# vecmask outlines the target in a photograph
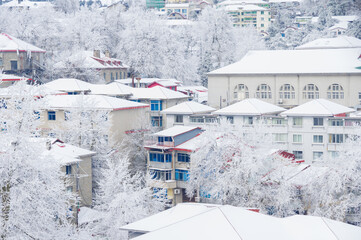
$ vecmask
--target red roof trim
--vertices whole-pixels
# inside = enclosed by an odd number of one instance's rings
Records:
[[[0,50],[0,52],[26,52],[28,51],[22,50]],[[37,53],[46,53],[46,51],[32,51],[30,52]]]

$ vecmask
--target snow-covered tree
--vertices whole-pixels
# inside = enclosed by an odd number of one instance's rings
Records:
[[[37,135],[37,128],[39,124],[38,114],[41,108],[41,100],[34,98],[41,93],[34,91],[36,89],[21,82],[16,85],[8,89],[10,98],[2,99],[2,105],[0,109],[1,128],[0,129],[0,137],[2,144],[0,148],[0,200],[1,204],[0,213],[0,235],[2,239],[76,239],[74,226],[70,222],[70,216],[67,215],[67,210],[70,205],[71,196],[66,192],[64,182],[59,163],[45,155],[41,154],[46,147],[35,143],[33,137]]]
[[[256,207],[267,213],[270,208],[274,208],[273,213],[281,216],[291,214],[295,208],[292,198],[293,187],[286,180],[282,181],[282,178],[272,179],[268,179],[267,176],[270,172],[287,164],[277,159],[271,157],[271,152],[274,147],[272,144],[272,136],[266,126],[262,124],[256,124],[252,127],[246,127],[234,126],[221,121],[220,125],[211,126],[203,133],[198,137],[197,151],[191,155],[191,169],[189,184],[187,191],[187,195],[192,196],[197,190],[201,196],[211,202],[216,202],[224,204],[236,205],[244,207]]]
[[[349,23],[348,29],[346,33],[347,35],[357,37],[355,38],[361,39],[361,17],[359,17],[359,18],[351,23]]]

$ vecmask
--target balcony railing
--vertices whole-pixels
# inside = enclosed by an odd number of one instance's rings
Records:
[[[162,169],[172,169],[172,163],[170,162],[160,162],[150,161],[149,163],[149,167],[153,168]]]

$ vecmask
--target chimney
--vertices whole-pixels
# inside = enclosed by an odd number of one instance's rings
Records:
[[[109,50],[106,50],[105,53],[105,57],[110,58],[110,54]]]
[[[51,140],[48,139],[46,142],[46,148],[47,150],[51,150],[52,146]]]
[[[100,50],[94,50],[93,52],[93,56],[97,58],[100,58]]]

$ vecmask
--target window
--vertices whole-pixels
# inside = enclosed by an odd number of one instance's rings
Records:
[[[56,112],[54,111],[48,111],[48,120],[51,121],[55,121],[56,119]]]
[[[231,123],[232,125],[234,122],[234,117],[232,116],[227,116],[227,122]]]
[[[358,93],[358,98],[361,103],[361,92]]]
[[[118,72],[116,72],[116,79],[118,79]]]
[[[103,73],[103,77],[105,81],[106,79],[106,73]]]
[[[151,111],[161,111],[162,109],[162,101],[160,100],[151,100]]]
[[[72,186],[68,186],[66,189],[68,193],[72,193],[73,191],[73,187]]]
[[[293,126],[302,126],[302,117],[293,117]]]
[[[272,119],[272,124],[275,125],[285,125],[286,122],[285,119],[273,118]]]
[[[204,123],[205,119],[206,118],[200,117],[191,117],[190,120],[190,122],[195,123]]]
[[[38,111],[34,111],[34,119],[36,120],[40,119],[40,112]]]
[[[293,134],[293,143],[302,143],[302,135],[300,134]]]
[[[185,14],[187,13],[187,9],[182,9],[182,13]]]
[[[176,13],[180,13],[180,9],[176,9],[174,10]]]
[[[251,125],[253,124],[253,117],[246,117],[246,124]]]
[[[187,181],[189,178],[189,171],[185,170],[175,169],[175,179],[181,181]]]
[[[111,79],[113,82],[114,79],[113,72],[111,72]]]
[[[0,66],[3,66],[3,61],[1,57],[0,60]]]
[[[272,98],[271,89],[269,85],[265,84],[262,84],[257,87],[256,96],[258,98],[264,99],[268,99]]]
[[[264,13],[264,11],[261,11],[262,16]]]
[[[313,135],[313,143],[323,143],[323,135]]]
[[[295,90],[293,86],[289,84],[285,84],[280,87],[279,98],[282,99],[295,99]]]
[[[316,160],[322,158],[323,154],[323,152],[313,152],[313,160]]]
[[[18,66],[17,61],[10,61],[11,66],[11,70],[18,70]]]
[[[319,90],[317,86],[313,84],[309,84],[305,86],[303,90],[303,98],[306,99],[318,99],[319,97]]]
[[[171,180],[171,170],[162,170],[150,169],[150,174],[152,179],[165,181],[167,180]]]
[[[343,143],[344,137],[344,135],[342,134],[329,134],[329,143]]]
[[[344,94],[343,87],[341,85],[337,84],[333,84],[328,87],[327,95],[328,99],[344,99]]]
[[[71,113],[68,111],[64,111],[64,120],[67,121],[71,119]]]
[[[273,133],[273,138],[274,142],[287,142],[287,133],[275,133],[274,135]]]
[[[264,17],[263,18],[262,16],[261,21],[264,21]]]
[[[241,100],[248,98],[249,98],[249,93],[248,88],[247,86],[243,84],[240,84],[236,86],[234,92],[234,99]]]
[[[329,120],[329,126],[343,126],[343,120],[342,119],[339,119],[335,120]]]
[[[178,123],[183,123],[183,115],[175,115],[175,122]]]
[[[331,158],[335,158],[339,157],[339,152],[337,151],[329,151],[329,155]]]
[[[323,126],[323,118],[313,118],[313,126]]]
[[[182,153],[178,153],[177,158],[178,158],[178,162],[190,162],[190,155],[188,154]]]
[[[66,168],[66,175],[70,175],[72,172],[72,170],[71,165],[67,165]]]
[[[261,24],[261,27],[264,27],[264,24]]]
[[[172,156],[171,154],[167,154],[155,153],[150,152],[149,155],[149,160],[153,162],[172,162]]]
[[[295,154],[295,159],[303,159],[303,152],[301,151],[293,151],[294,156]]]
[[[162,127],[162,117],[160,116],[154,116],[156,117],[151,117],[151,120],[152,126],[157,127]]]

